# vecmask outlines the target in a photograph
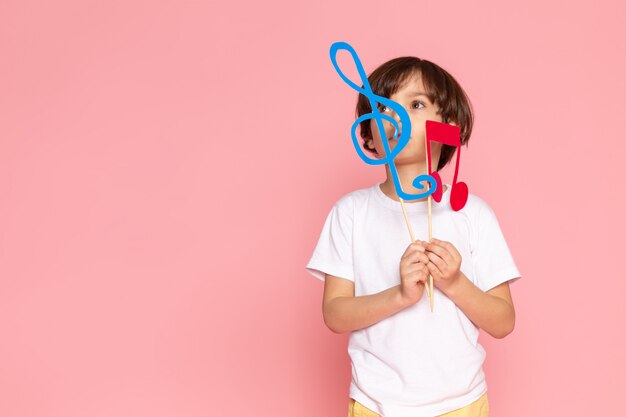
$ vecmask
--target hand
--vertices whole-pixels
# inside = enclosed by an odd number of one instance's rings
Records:
[[[427,264],[429,260],[425,253],[424,242],[416,241],[408,246],[401,258],[399,267],[401,280],[400,289],[400,293],[403,301],[410,305],[417,303],[422,298],[424,287],[428,277],[428,271]]]
[[[430,243],[424,241],[425,253],[429,260],[426,265],[433,278],[433,282],[435,286],[445,293],[457,282],[461,275],[460,269],[462,258],[458,251],[452,243],[433,238]]]

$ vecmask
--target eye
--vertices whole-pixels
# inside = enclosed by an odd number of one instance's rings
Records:
[[[386,112],[388,108],[387,106],[380,104],[379,103],[378,110],[382,112]]]
[[[418,105],[422,105],[420,106],[425,107],[424,103],[423,103],[419,101],[416,101],[412,103],[412,106]],[[418,106],[417,108],[419,108]]]

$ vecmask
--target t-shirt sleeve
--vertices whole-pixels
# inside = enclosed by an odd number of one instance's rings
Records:
[[[472,259],[477,286],[485,292],[507,281],[514,282],[521,278],[520,273],[514,261],[495,214],[491,207],[486,204],[481,204],[478,214],[476,233],[476,237],[472,251]]]
[[[327,274],[354,281],[352,250],[352,234],[353,226],[352,212],[346,204],[341,205],[336,203],[332,208],[326,219],[317,244],[310,260],[306,266],[306,270],[318,279],[324,281]]]

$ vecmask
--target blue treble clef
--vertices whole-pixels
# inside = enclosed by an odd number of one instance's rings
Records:
[[[400,198],[407,200],[414,200],[426,197],[434,193],[437,186],[435,178],[427,174],[420,175],[413,180],[413,186],[421,190],[425,188],[422,182],[429,182],[429,188],[426,192],[418,194],[405,193],[402,189],[394,161],[396,157],[408,143],[411,131],[411,122],[408,114],[402,105],[390,99],[374,94],[359,58],[352,46],[345,42],[336,42],[331,45],[330,56],[334,68],[345,83],[368,98],[373,112],[361,116],[352,124],[351,135],[354,146],[358,154],[365,163],[372,165],[379,165],[388,163],[397,193]],[[385,157],[381,159],[376,159],[368,157],[361,148],[357,139],[356,130],[360,122],[375,118],[385,151]],[[336,61],[337,52],[342,49],[348,51],[352,56],[356,67],[363,82],[363,89],[353,82],[343,74]],[[395,119],[379,112],[377,103],[381,103],[395,111],[399,116],[403,128],[397,143],[392,152],[381,120],[385,119],[395,127],[393,138],[397,138],[399,126]]]

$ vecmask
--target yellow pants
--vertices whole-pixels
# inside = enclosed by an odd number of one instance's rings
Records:
[[[465,407],[443,414],[437,417],[488,417],[489,411],[489,407],[487,393],[486,393],[474,402]],[[349,408],[349,412],[348,417],[379,417],[381,416],[350,397]]]

